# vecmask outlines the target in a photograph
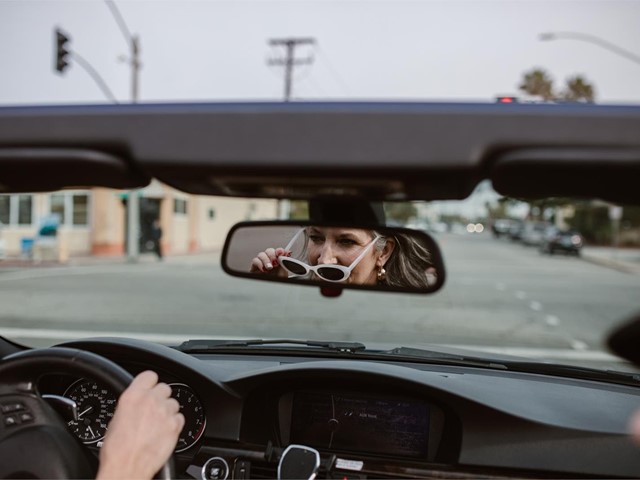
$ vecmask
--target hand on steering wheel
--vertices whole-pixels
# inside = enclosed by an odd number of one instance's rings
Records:
[[[44,374],[59,374],[74,375],[94,379],[111,389],[117,397],[127,391],[122,400],[122,409],[118,408],[113,420],[119,419],[109,436],[108,448],[105,452],[105,477],[116,471],[111,469],[118,458],[118,444],[124,442],[125,422],[137,416],[142,418],[135,425],[135,430],[141,430],[142,422],[146,427],[149,416],[157,414],[175,417],[174,421],[157,428],[169,430],[168,439],[176,431],[172,446],[167,447],[157,436],[155,447],[159,451],[156,459],[140,457],[140,461],[150,461],[143,473],[148,476],[168,457],[158,476],[163,479],[174,478],[173,461],[170,455],[182,425],[173,400],[169,402],[170,388],[164,384],[157,384],[157,376],[151,372],[140,375],[128,390],[133,378],[127,371],[109,360],[89,352],[67,348],[50,348],[19,352],[0,360],[0,403],[3,421],[0,425],[0,478],[95,478],[97,468],[95,458],[68,430],[63,420],[39,395],[37,388],[38,381]],[[143,442],[152,432],[148,431],[144,433],[135,431],[135,439]],[[118,474],[129,477],[140,475],[141,470],[126,472],[120,469]],[[133,460],[124,456],[126,465],[138,468]],[[12,417],[14,422],[3,420]],[[153,435],[160,434],[153,429]]]
[[[179,412],[180,404],[171,397],[171,387],[164,383],[158,383],[158,375],[151,371],[145,371],[138,375],[120,397],[117,407],[106,434],[100,453],[100,466],[96,480],[128,478],[151,478],[162,466],[173,452],[184,423],[184,416]]]

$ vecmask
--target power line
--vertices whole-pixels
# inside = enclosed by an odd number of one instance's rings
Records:
[[[334,78],[340,86],[345,94],[349,97],[352,95],[348,86],[336,69],[334,68],[332,64],[329,60],[328,56],[319,45],[316,50],[319,52],[319,56],[323,59]]]

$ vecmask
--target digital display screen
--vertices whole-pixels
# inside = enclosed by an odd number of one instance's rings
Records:
[[[396,456],[419,457],[427,457],[430,414],[429,407],[426,402],[389,397],[363,396],[359,395],[298,392],[293,396],[293,404],[291,430],[291,442],[326,449],[376,453]]]

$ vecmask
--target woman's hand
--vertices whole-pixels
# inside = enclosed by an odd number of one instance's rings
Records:
[[[266,250],[259,253],[252,260],[249,272],[252,273],[267,273],[286,278],[288,275],[287,271],[283,268],[281,268],[278,259],[279,256],[290,256],[291,253],[282,248],[267,248]]]
[[[145,371],[137,376],[119,398],[115,413],[109,425],[100,454],[100,466],[98,471],[97,480],[122,478],[151,479],[161,468],[172,454],[185,421],[183,415],[179,413],[180,405],[175,399],[171,398],[171,389],[166,383],[159,383],[157,374],[151,371]]]

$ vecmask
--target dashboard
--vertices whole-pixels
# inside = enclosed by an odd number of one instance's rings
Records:
[[[276,478],[279,458],[288,445],[302,445],[318,450],[321,459],[319,478],[463,478],[616,477],[637,477],[640,472],[640,451],[626,436],[626,421],[640,404],[639,388],[531,374],[413,363],[322,359],[311,356],[216,354],[188,355],[160,345],[125,339],[93,339],[62,345],[88,350],[111,359],[134,374],[153,368],[164,382],[169,383],[187,420],[174,456],[179,478]],[[67,425],[88,448],[97,450],[115,405],[115,396],[92,380],[57,374],[44,377],[39,386],[41,393],[61,395],[76,401],[81,420]]]

